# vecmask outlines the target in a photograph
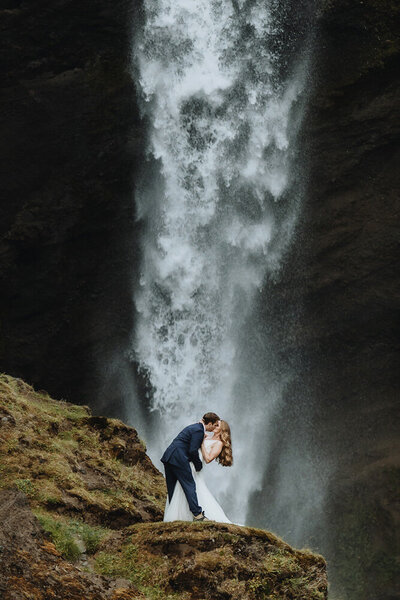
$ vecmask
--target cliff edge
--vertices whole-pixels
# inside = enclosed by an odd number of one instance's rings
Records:
[[[44,392],[37,392],[21,380],[0,374],[0,454],[1,458],[0,507],[0,591],[4,600],[56,598],[94,600],[173,599],[252,600],[267,598],[299,600],[322,600],[327,597],[326,565],[323,558],[306,550],[295,550],[272,533],[252,528],[213,523],[161,523],[165,494],[164,479],[151,462],[136,431],[117,420],[91,416],[89,408],[53,400]]]

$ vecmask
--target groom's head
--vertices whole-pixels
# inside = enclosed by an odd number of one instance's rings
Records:
[[[203,416],[202,420],[204,424],[207,431],[213,431],[216,426],[217,426],[219,421],[220,421],[220,417],[215,413],[211,412],[209,412],[204,415]]]

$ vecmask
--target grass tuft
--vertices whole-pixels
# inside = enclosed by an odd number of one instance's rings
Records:
[[[25,493],[29,497],[33,496],[35,490],[33,485],[30,479],[17,479],[16,481],[15,479],[15,484],[19,490]]]
[[[183,592],[176,593],[166,592],[162,575],[158,571],[157,567],[159,561],[153,557],[154,560],[147,562],[145,557],[143,560],[143,554],[134,544],[129,544],[122,548],[120,552],[112,553],[104,551],[99,552],[95,558],[95,570],[101,575],[114,578],[122,577],[131,581],[137,589],[143,593],[147,600],[187,600],[190,596]]]
[[[94,555],[97,551],[101,543],[110,533],[108,529],[97,526],[92,526],[82,521],[57,517],[43,511],[36,511],[36,515],[41,525],[53,542],[56,548],[62,555],[66,559],[75,562],[82,554],[78,544],[79,539],[84,544],[87,554]]]

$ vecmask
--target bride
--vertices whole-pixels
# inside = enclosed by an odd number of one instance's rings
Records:
[[[233,462],[230,427],[226,421],[221,420],[213,432],[213,437],[204,439],[199,454],[203,463],[207,464],[216,459],[222,466],[231,466]],[[226,523],[232,523],[225,514],[222,508],[207,487],[204,477],[204,470],[197,472],[194,467],[193,463],[190,463],[196,486],[198,501],[204,512],[209,520]],[[181,484],[177,480],[171,502],[167,499],[164,516],[164,521],[192,521],[193,517]]]

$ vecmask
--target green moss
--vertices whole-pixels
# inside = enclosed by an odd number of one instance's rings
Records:
[[[76,541],[66,525],[60,521],[58,521],[49,515],[41,514],[36,514],[37,517],[41,525],[53,542],[56,548],[62,555],[62,556],[68,560],[75,561],[80,557],[81,553]]]
[[[96,526],[91,526],[82,521],[69,519],[64,519],[60,517],[56,517],[43,511],[36,511],[36,515],[42,527],[50,537],[58,551],[67,559],[73,561],[77,560],[81,554],[77,541],[81,540],[85,546],[87,554],[94,554],[98,549],[101,543],[110,533],[108,529]]]
[[[120,552],[112,553],[102,551],[97,554],[95,558],[95,571],[102,575],[115,578],[122,577],[129,580],[150,600],[169,600],[184,599],[186,595],[170,593],[166,593],[165,588],[160,580],[160,575],[157,568],[159,561],[155,560],[150,564],[143,563],[143,558],[140,554],[138,547],[132,544],[128,544]]]
[[[272,552],[268,555],[264,561],[264,565],[269,572],[278,573],[290,573],[294,574],[300,570],[299,565],[296,560],[295,556],[291,556],[286,552],[279,551],[277,552]]]
[[[323,600],[326,596],[325,565],[322,558],[309,552],[295,551],[277,537],[263,530],[218,524],[175,523],[139,524],[126,529],[124,538],[118,535],[115,540],[111,537],[109,546],[105,545],[96,556],[96,571],[104,575],[129,578],[147,597],[164,598],[173,591],[179,591],[179,599],[184,594],[196,593],[200,598],[210,598],[224,594],[233,600],[239,600],[244,597],[248,600],[284,599],[299,600]],[[180,552],[190,548],[189,555],[181,557]],[[149,589],[160,596],[149,596]]]
[[[7,454],[13,454],[14,452],[18,452],[19,450],[20,445],[17,439],[15,439],[11,438],[6,441],[4,445],[4,452]]]
[[[258,578],[260,577],[256,577],[249,581],[247,586],[249,591],[258,599],[262,599],[270,597],[271,592],[273,591],[273,587],[271,582],[264,579],[265,580]]]
[[[124,551],[118,554],[111,554],[103,551],[98,553],[95,560],[96,571],[106,576],[112,577],[116,577],[120,576],[125,577],[132,581],[141,581],[143,577],[135,565],[137,556],[137,548],[133,545],[128,548],[125,548]]]
[[[225,541],[230,542],[236,543],[240,538],[238,536],[230,534],[231,533],[224,533],[222,536]]]
[[[4,375],[0,375],[0,405],[13,419],[12,426],[0,429],[0,452],[2,467],[1,487],[11,487],[16,484],[29,496],[32,506],[47,509],[53,507],[60,511],[65,507],[67,513],[71,507],[70,495],[80,500],[73,507],[83,515],[91,512],[92,519],[100,524],[109,518],[107,512],[122,508],[136,520],[138,514],[137,507],[138,501],[144,501],[149,507],[148,518],[162,511],[165,500],[165,485],[163,477],[145,463],[129,466],[114,457],[112,442],[117,432],[126,431],[130,435],[129,428],[116,419],[106,419],[109,439],[99,439],[103,434],[90,423],[88,408],[54,400],[42,392],[36,392],[23,381]],[[28,479],[34,481],[31,485],[27,483]]]
[[[28,496],[33,496],[34,494],[35,489],[30,479],[17,479],[16,481],[15,479],[15,484],[18,488],[20,490],[26,494]]]

